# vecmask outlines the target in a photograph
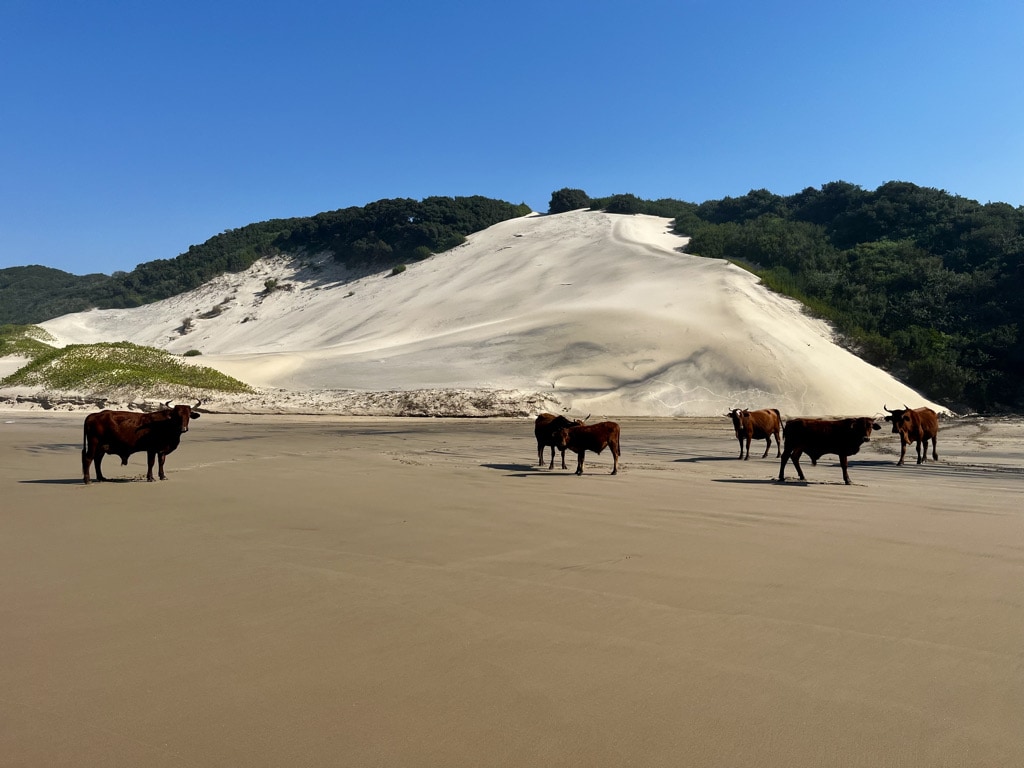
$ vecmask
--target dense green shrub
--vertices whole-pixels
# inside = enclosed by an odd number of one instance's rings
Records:
[[[1020,411],[1024,406],[1024,294],[1019,289],[1024,272],[1024,210],[1001,203],[984,204],[904,182],[888,182],[872,192],[844,182],[835,182],[785,198],[758,189],[743,197],[706,202],[676,218],[675,231],[692,237],[685,250],[704,256],[734,259],[750,265],[768,287],[799,299],[832,322],[851,348],[874,364],[884,368],[930,397],[960,409]]]
[[[176,387],[217,390],[227,392],[252,392],[251,388],[244,383],[210,368],[184,363],[165,351],[124,342],[87,345],[71,345],[61,348],[52,348],[34,358],[30,363],[0,381],[3,385],[14,386],[21,385],[80,391],[123,389],[133,388],[143,390],[164,387]]]
[[[588,207],[591,201],[586,192],[580,189],[563,188],[552,193],[548,210],[548,214],[557,214]]]

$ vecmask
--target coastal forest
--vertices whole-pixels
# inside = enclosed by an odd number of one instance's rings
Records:
[[[563,188],[552,193],[548,214],[586,208],[624,215],[647,214],[673,218],[675,232],[689,238],[685,253],[729,260],[756,274],[768,288],[795,298],[835,328],[838,341],[869,362],[958,412],[1024,412],[1024,291],[1024,209],[997,202],[982,203],[935,189],[893,180],[871,191],[839,180],[784,197],[758,189],[741,196],[696,203],[672,199],[646,200],[629,193],[594,199],[581,189]],[[78,276],[38,265],[0,269],[0,324],[30,324],[84,309],[138,306],[196,288],[219,274],[243,270],[263,256],[331,252],[337,260],[353,267],[385,269],[420,260],[463,243],[469,234],[530,212],[529,206],[480,197],[435,197],[422,200],[395,199],[298,218],[269,220],[224,232],[174,258],[143,263],[130,272]]]
[[[130,308],[157,301],[197,288],[220,274],[243,271],[259,259],[276,255],[331,252],[336,261],[355,268],[389,268],[420,260],[463,243],[468,235],[500,222],[531,213],[530,207],[477,196],[465,197],[431,197],[418,201],[410,199],[385,199],[360,207],[352,207],[305,217],[269,220],[225,231],[173,258],[144,262],[131,271],[77,276],[41,265],[0,269],[0,325],[36,323],[70,313],[96,308]]]
[[[767,287],[801,301],[812,313],[828,321],[837,332],[837,340],[860,357],[957,412],[1024,412],[1024,208],[997,202],[983,204],[936,189],[894,180],[871,191],[840,180],[784,197],[763,189],[698,204],[669,199],[647,201],[630,194],[591,199],[582,190],[565,188],[552,194],[551,211],[587,207],[627,214],[643,213],[674,218],[674,231],[691,239],[683,250],[702,257],[728,259],[758,275]]]

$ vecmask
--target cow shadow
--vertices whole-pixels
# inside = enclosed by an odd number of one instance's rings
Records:
[[[479,465],[485,468],[508,472],[510,477],[517,477],[522,478],[547,476],[551,477],[560,476],[574,476],[575,468],[563,470],[557,468],[552,470],[536,465],[517,463],[486,463]]]
[[[82,447],[81,444],[75,443],[71,444],[63,443],[53,443],[49,444],[38,444],[25,447],[25,451],[32,454],[57,453],[62,453],[72,451],[81,451]]]
[[[721,462],[738,462],[745,461],[734,456],[694,456],[686,458],[678,458],[673,460],[674,463],[690,463],[694,464],[698,463]],[[771,461],[767,457],[764,461]],[[759,457],[756,461],[762,461]],[[774,459],[776,463],[780,459]],[[751,458],[751,461],[756,460]]]
[[[85,485],[80,477],[72,479],[68,478],[38,479],[30,480],[20,480],[18,484],[32,484],[55,485],[72,485],[76,484],[81,485]]]

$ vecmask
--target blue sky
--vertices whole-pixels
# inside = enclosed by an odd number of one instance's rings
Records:
[[[872,189],[889,180],[908,181],[977,200],[1024,205],[1024,4],[1016,0],[961,2],[739,2],[730,0],[487,2],[312,2],[0,0],[0,267],[41,264],[80,274],[128,270],[145,261],[172,257],[224,230],[271,218],[301,216],[393,197],[484,195],[546,211],[553,190],[579,187],[594,197],[622,193],[699,202],[763,188],[784,195],[840,179]]]

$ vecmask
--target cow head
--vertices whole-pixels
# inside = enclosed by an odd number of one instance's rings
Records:
[[[749,416],[749,409],[744,409],[734,408],[725,414],[726,417],[730,418],[735,430],[740,431],[742,422]]]
[[[883,405],[883,410],[887,411],[889,415],[885,416],[885,421],[892,421],[892,433],[895,434],[910,428],[911,422],[910,409],[905,405],[904,409],[899,409],[891,410]]]
[[[860,443],[869,441],[873,431],[880,430],[881,426],[877,423],[873,417],[857,417],[849,420],[851,430],[855,437],[860,437]]]
[[[553,443],[556,448],[563,450],[567,448],[569,444],[570,430],[575,427],[563,427],[555,430],[552,434]],[[583,426],[579,424],[575,426]]]
[[[195,406],[180,404],[170,408],[170,401],[165,405],[175,414],[171,417],[180,422],[180,430],[182,434],[189,430],[189,424],[191,419],[196,419],[200,418],[200,413],[194,409],[198,408],[202,404],[202,400],[198,400]]]

